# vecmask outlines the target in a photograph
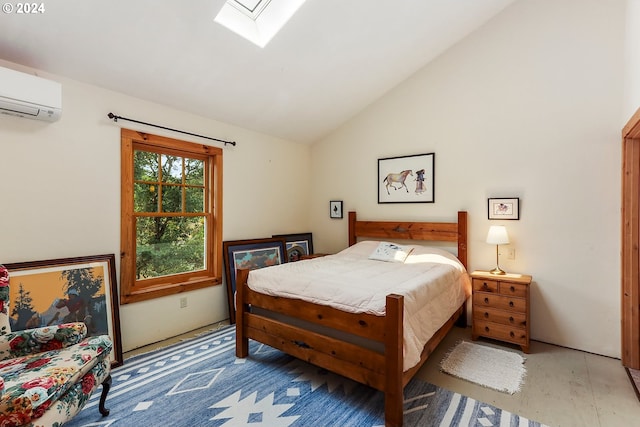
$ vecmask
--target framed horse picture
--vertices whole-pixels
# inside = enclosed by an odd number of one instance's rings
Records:
[[[435,153],[413,155],[378,159],[378,203],[435,203],[435,184],[434,180],[435,172]]]

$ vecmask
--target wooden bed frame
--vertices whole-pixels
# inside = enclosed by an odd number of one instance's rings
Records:
[[[386,297],[386,312],[384,317],[367,314],[357,314],[344,312],[328,306],[319,305],[299,300],[265,295],[251,290],[247,285],[249,270],[238,270],[237,278],[236,355],[241,358],[248,357],[249,338],[278,349],[295,357],[372,387],[383,392],[385,396],[385,425],[390,426],[401,426],[403,422],[403,392],[404,388],[457,321],[466,327],[466,300],[427,343],[422,351],[420,363],[403,373],[403,297],[392,293]],[[458,259],[467,267],[467,212],[458,212],[458,223],[357,221],[355,212],[349,212],[349,245],[354,245],[359,237],[399,240],[418,240],[458,242]],[[307,329],[303,326],[293,325],[251,312],[251,307],[258,307],[279,313],[317,325],[378,342],[384,346],[383,353]]]

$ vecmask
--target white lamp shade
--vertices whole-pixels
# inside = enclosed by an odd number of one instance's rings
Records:
[[[507,231],[505,226],[490,226],[485,243],[498,245],[505,244],[509,244],[509,239]]]

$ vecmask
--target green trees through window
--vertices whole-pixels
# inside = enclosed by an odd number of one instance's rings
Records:
[[[134,150],[134,209],[137,214],[136,227],[136,278],[140,279],[201,270],[205,269],[205,239],[206,221],[204,205],[204,164],[204,160],[139,150]],[[149,216],[144,214],[162,214]]]

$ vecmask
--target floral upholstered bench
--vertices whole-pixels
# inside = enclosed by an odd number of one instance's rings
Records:
[[[103,415],[108,415],[108,411],[105,407],[105,400],[111,384],[109,355],[113,345],[108,335],[88,337],[85,323],[70,323],[40,328],[11,332],[8,313],[9,299],[9,274],[6,268],[0,265],[0,427],[19,426],[60,426],[77,414],[95,390],[102,384],[103,386],[99,409]]]

